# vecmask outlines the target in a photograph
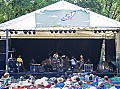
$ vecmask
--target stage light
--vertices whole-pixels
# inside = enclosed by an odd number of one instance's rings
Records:
[[[117,31],[113,30],[111,31],[114,33]]]
[[[101,30],[98,30],[99,33],[101,33]]]
[[[11,30],[13,29],[9,30],[10,33],[13,34],[13,30]]]
[[[117,33],[120,31],[116,30],[116,34]]]
[[[14,34],[12,33],[14,32],[10,31],[11,34]]]
[[[94,33],[97,33],[96,29],[95,31],[94,29]]]
[[[53,33],[53,30],[50,30],[51,33]]]
[[[19,32],[15,31],[15,35],[16,34]]]
[[[73,33],[76,33],[76,30],[73,30]]]
[[[27,31],[25,30],[23,30],[24,34],[27,34]]]
[[[14,32],[10,31],[11,34],[14,34],[12,33]]]
[[[33,31],[33,34],[36,34],[36,31]]]
[[[104,33],[107,31],[103,30],[103,34]]]
[[[67,30],[64,30],[64,33],[67,33]]]
[[[31,31],[28,31],[29,34],[31,34]]]
[[[3,32],[6,32],[6,30],[3,30]]]
[[[60,30],[59,33],[62,33],[62,30]]]
[[[112,30],[113,33],[116,31]]]
[[[70,33],[72,33],[72,30],[67,31]]]
[[[59,32],[57,31],[59,30],[55,30],[55,33]]]

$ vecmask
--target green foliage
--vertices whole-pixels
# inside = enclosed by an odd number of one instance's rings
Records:
[[[115,19],[120,21],[119,17],[120,19],[120,0],[98,0],[101,4],[102,9],[102,13],[100,13],[110,18]]]
[[[102,15],[106,16],[110,18],[115,19],[119,21],[120,21],[120,0],[77,0],[77,4],[76,2],[77,5],[88,9]]]
[[[59,1],[61,0],[0,0],[0,23],[16,18],[20,16],[31,12],[44,7]],[[120,21],[120,0],[64,0],[67,1],[71,3],[75,4],[79,6],[90,10],[102,15],[106,16],[110,18],[115,19],[119,21]]]

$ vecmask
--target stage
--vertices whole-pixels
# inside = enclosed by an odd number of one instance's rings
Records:
[[[77,74],[78,72],[67,71],[65,72],[32,72],[32,73],[28,71],[29,72],[24,72],[14,73],[10,73],[10,75],[16,79],[20,78],[20,76],[24,76],[24,78],[29,78],[30,75],[32,75],[36,77],[36,78],[49,77],[47,78],[56,77],[65,76],[66,77],[73,74]],[[120,74],[120,73],[113,73],[109,72],[101,73],[94,71],[92,73],[97,76],[102,77],[106,76],[106,75],[110,78],[115,76],[119,76]],[[0,76],[3,76],[4,74],[4,72],[0,72]],[[84,75],[88,73],[89,72],[83,72],[82,74]]]

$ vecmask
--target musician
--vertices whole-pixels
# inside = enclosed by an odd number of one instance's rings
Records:
[[[80,55],[80,62],[84,62],[84,58],[83,55]]]
[[[53,53],[53,58],[58,59],[59,56],[57,51],[54,55]]]
[[[23,60],[20,54],[17,59],[18,72],[23,72]]]
[[[70,61],[71,61],[71,68],[73,71],[76,67],[76,58],[72,57]]]
[[[53,66],[57,68],[58,66],[59,68],[59,65],[60,61],[58,52],[57,51],[54,55],[53,53],[53,60],[52,58]]]
[[[80,61],[79,69],[82,70],[83,70],[84,65],[83,67],[84,63],[84,59],[83,55],[80,55],[79,63]]]
[[[51,66],[52,64],[52,59],[53,58],[49,57],[48,62]]]

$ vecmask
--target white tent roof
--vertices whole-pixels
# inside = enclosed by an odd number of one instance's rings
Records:
[[[36,27],[35,17],[35,13],[40,13],[41,11],[48,10],[81,10],[87,12],[91,13],[90,14],[90,23],[89,27],[120,27],[120,22],[114,20],[101,15],[97,14],[93,12],[80,7],[65,1],[60,1],[56,3],[43,8],[30,13],[17,18],[6,22],[1,24],[0,23],[0,28],[3,29],[3,28],[5,29],[9,28],[10,29],[18,29],[16,30],[20,29],[24,30],[22,29],[35,29]]]
[[[60,1],[51,5],[47,6],[43,8],[27,14],[22,16],[6,22],[5,23],[1,23],[0,25],[0,29],[7,29],[22,30],[27,29],[27,30],[31,29],[35,30],[36,29],[42,29],[46,28],[44,29],[48,28],[49,30],[49,26],[45,27],[42,26],[37,28],[36,17],[36,13],[41,13],[41,11],[50,10],[48,11],[61,10],[81,10],[81,11],[89,13],[90,20],[89,21],[89,26],[84,26],[80,27],[78,26],[75,28],[74,26],[69,26],[68,28],[72,27],[72,28],[74,27],[75,29],[79,28],[83,28],[84,30],[84,28],[89,29],[93,28],[94,29],[100,28],[103,29],[108,29],[113,28],[111,29],[116,29],[120,28],[120,22],[114,20],[98,14],[93,12],[80,7],[70,3],[62,0],[63,1]],[[57,28],[52,28],[55,29]],[[59,27],[58,29],[60,29]]]

